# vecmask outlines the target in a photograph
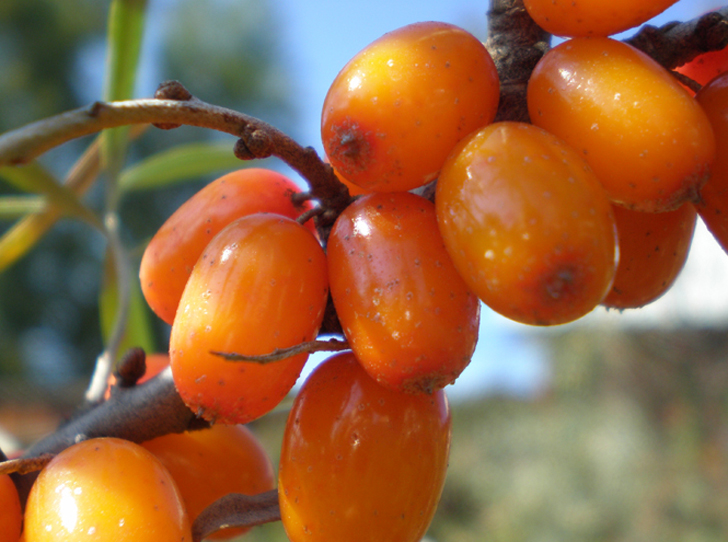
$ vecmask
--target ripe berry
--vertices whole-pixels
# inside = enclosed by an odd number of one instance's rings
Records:
[[[275,478],[270,459],[262,446],[250,430],[240,425],[217,425],[207,429],[177,434],[168,434],[143,443],[142,446],[154,454],[168,469],[179,489],[191,522],[208,506],[217,500],[231,493],[253,495],[274,489]],[[249,528],[227,528],[210,535],[207,539],[226,540],[247,532]]]
[[[611,285],[616,265],[616,230],[611,206],[601,185],[578,153],[552,134],[528,124],[504,122],[491,125],[473,134],[458,145],[444,166],[437,185],[436,202],[437,217],[446,247],[456,267],[469,286],[489,307],[507,317],[523,323],[538,325],[551,325],[569,322],[586,314],[601,302]]]
[[[294,219],[311,206],[308,202],[297,206],[291,202],[291,195],[301,191],[292,181],[277,172],[255,168],[249,168],[232,172],[219,178],[206,186],[181,206],[159,229],[145,250],[140,267],[140,280],[143,293],[152,310],[165,322],[172,324],[182,292],[194,265],[208,243],[223,227],[240,217],[261,212],[274,213]]]
[[[453,382],[470,361],[478,336],[479,302],[457,272],[445,248],[438,229],[434,206],[430,201],[409,192],[367,195],[355,201],[337,219],[328,240],[328,259],[332,298],[345,334],[356,356],[370,375],[381,384],[400,391],[415,392],[430,392]]]
[[[559,36],[584,37],[606,36],[618,33],[640,25],[662,12],[678,0],[524,0],[525,7],[529,14],[539,26],[551,33]]]
[[[293,220],[273,214],[257,214],[241,218],[227,226],[209,244],[193,269],[181,299],[170,336],[170,358],[175,385],[186,404],[205,419],[227,424],[246,423],[261,416],[276,406],[293,386],[307,358],[307,354],[300,354],[283,360],[265,364],[228,361],[212,352],[264,355],[314,339],[322,321],[328,294],[326,257],[317,240],[310,231]]]
[[[117,438],[97,438],[78,443],[58,454],[40,473],[29,494],[26,510],[24,535],[26,542],[77,542],[81,540],[112,540],[116,542],[188,542],[192,540],[188,518],[176,485],[169,473],[157,458],[139,445]]]
[[[489,123],[494,119],[499,99],[499,83],[495,66],[487,50],[474,36],[460,28],[446,23],[425,22],[406,26],[384,35],[356,55],[340,72],[330,87],[323,106],[321,132],[325,152],[333,167],[349,181],[370,191],[404,191],[426,184],[434,179],[453,145],[473,130]]]
[[[724,251],[728,252],[728,74],[723,74],[712,81],[697,94],[696,99],[707,115],[714,131],[717,147],[716,159],[711,171],[711,177],[702,188],[696,208],[702,219]]]
[[[291,542],[324,542],[337,540],[350,542],[379,541],[416,542],[422,538],[433,516],[443,488],[449,452],[451,421],[447,400],[442,389],[430,395],[410,395],[388,390],[369,377],[350,352],[331,357],[318,367],[305,382],[292,407],[285,429],[279,471],[279,497],[283,524]]]
[[[641,307],[655,300],[665,293],[672,285],[682,269],[687,258],[695,227],[697,214],[693,206],[686,204],[675,210],[662,213],[645,213],[631,210],[618,206],[613,207],[618,233],[620,258],[612,288],[602,303],[607,306],[621,309]]]
[[[17,542],[20,537],[23,517],[21,506],[17,490],[10,476],[3,474],[0,478],[0,542]]]
[[[561,138],[582,154],[615,203],[637,210],[659,212],[676,208],[685,201],[696,199],[699,189],[706,180],[715,155],[715,141],[708,119],[696,102],[666,70],[642,52],[624,43],[606,38],[575,38],[559,45],[548,52],[535,67],[528,84],[528,109],[532,122]]]

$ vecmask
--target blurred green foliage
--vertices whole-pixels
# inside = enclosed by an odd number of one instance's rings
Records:
[[[0,274],[0,378],[20,377],[45,387],[62,387],[87,376],[103,345],[99,321],[99,295],[105,260],[105,239],[86,225],[71,220],[60,220],[29,254]],[[204,100],[258,115],[290,131],[294,118],[282,53],[277,44],[277,20],[268,2],[256,0],[226,2],[191,0],[161,0],[148,3],[140,72],[137,78],[137,96],[152,96],[157,84],[166,79],[178,79]],[[3,0],[0,4],[0,115],[0,133],[101,98],[105,66],[104,48],[110,3],[93,0]],[[122,236],[136,266],[146,241],[177,206],[212,177],[198,172],[212,169],[203,167],[184,175],[184,159],[180,159],[171,185],[122,193],[119,210],[123,227]],[[178,145],[215,141],[230,148],[227,158],[221,154],[219,144],[209,158],[220,168],[243,167],[232,159],[233,139],[199,129],[185,127],[171,131],[149,130],[131,145],[128,161],[138,180],[145,170],[140,166],[161,151],[172,151]],[[54,174],[62,179],[91,139],[87,138],[67,144],[42,157],[41,162]],[[83,199],[90,208],[102,213],[106,197],[103,176]],[[157,347],[165,348],[168,328],[152,317]],[[17,189],[0,179],[0,195],[17,194]],[[0,235],[8,231],[13,221],[0,221]],[[195,148],[198,158],[207,151]]]

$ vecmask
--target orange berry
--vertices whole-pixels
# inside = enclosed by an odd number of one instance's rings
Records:
[[[19,497],[15,486],[9,475],[2,475],[0,478],[0,542],[18,542],[21,535],[21,529],[23,518]]]
[[[699,189],[706,180],[715,155],[715,141],[708,119],[696,102],[666,70],[642,52],[624,43],[606,38],[575,38],[559,45],[548,52],[537,65],[529,81],[527,97],[529,113],[533,123],[563,139],[583,155],[615,203],[637,210],[654,212],[675,209],[682,203],[696,198]]]
[[[697,210],[707,227],[724,250],[728,253],[728,74],[723,74],[710,82],[697,94],[696,99],[707,115],[714,131],[717,147],[716,159],[711,171],[711,176],[707,183],[701,188],[700,200],[696,205]]]
[[[616,264],[616,230],[611,206],[601,185],[578,153],[556,137],[532,125],[502,121],[491,125],[475,133],[459,144],[443,168],[437,185],[436,206],[438,220],[445,245],[456,267],[465,281],[484,303],[504,316],[523,323],[538,325],[551,325],[569,322],[588,313],[601,302],[611,286]]]
[[[208,243],[222,228],[239,217],[261,212],[274,213],[294,219],[311,207],[310,202],[295,206],[291,201],[291,195],[300,191],[296,184],[281,174],[266,169],[248,168],[232,172],[219,178],[206,186],[181,206],[160,228],[150,242],[143,255],[140,268],[140,280],[143,293],[150,307],[165,322],[172,324],[182,292],[194,265]]]
[[[618,33],[640,25],[662,12],[678,0],[524,0],[525,7],[529,14],[540,27],[553,34],[561,36],[580,37],[605,36]]]
[[[170,336],[170,358],[175,385],[186,404],[205,419],[227,424],[246,423],[261,416],[276,406],[293,386],[307,358],[307,354],[301,354],[279,361],[265,364],[228,361],[212,352],[264,355],[314,339],[322,321],[328,294],[327,259],[317,240],[310,231],[291,219],[271,214],[257,214],[241,218],[227,226],[209,244],[193,270],[181,299]]]
[[[95,438],[78,443],[61,452],[41,471],[29,494],[26,510],[24,535],[26,542],[77,542],[81,540],[112,540],[116,542],[191,542],[190,525],[182,500],[174,481],[166,469],[156,457],[139,445],[117,438]]]
[[[657,299],[669,289],[682,269],[687,258],[692,239],[697,217],[697,213],[692,205],[686,204],[673,211],[661,213],[646,213],[615,206],[614,213],[617,227],[620,258],[612,288],[602,303],[606,306],[621,309],[641,307]]]
[[[178,486],[191,522],[208,506],[217,500],[231,493],[253,495],[275,489],[275,478],[270,459],[262,446],[250,430],[240,425],[215,425],[211,428],[179,434],[168,434],[143,443],[142,446],[154,454],[167,468]],[[227,528],[210,535],[208,539],[226,540],[247,532],[250,528]]]
[[[430,392],[453,382],[470,362],[478,336],[479,302],[457,272],[445,248],[438,229],[434,206],[430,201],[409,192],[366,195],[352,203],[337,219],[328,240],[328,259],[332,298],[347,339],[357,358],[371,376],[381,384],[397,390],[417,393]]]
[[[494,119],[499,99],[499,84],[495,64],[481,42],[463,29],[446,23],[425,22],[406,26],[386,34],[357,54],[339,73],[330,88],[324,102],[321,129],[324,149],[333,167],[349,181],[370,191],[406,191],[434,180],[452,146],[473,130],[489,123]]]
[[[379,385],[367,375],[351,353],[343,353],[328,359],[310,375],[296,398],[285,428],[279,471],[279,496],[283,525],[291,542],[321,542],[339,540],[353,542],[381,540],[416,542],[422,538],[433,516],[444,485],[450,444],[451,418],[445,393],[441,389],[430,395],[413,395],[396,392]]]

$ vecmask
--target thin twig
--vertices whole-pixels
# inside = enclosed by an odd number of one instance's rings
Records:
[[[346,340],[332,339],[327,340],[317,340],[301,343],[292,347],[277,349],[268,354],[262,355],[244,355],[236,353],[228,353],[213,351],[209,353],[222,357],[228,361],[239,362],[252,362],[261,364],[265,364],[280,361],[299,354],[317,352],[336,352],[350,349],[349,343]]]
[[[38,471],[44,468],[55,456],[54,454],[44,454],[39,456],[30,458],[19,458],[0,462],[0,476],[16,473],[21,474],[26,474]]]
[[[277,156],[301,174],[309,183],[311,191],[327,210],[327,217],[331,223],[350,202],[347,188],[336,179],[331,168],[320,159],[312,147],[303,147],[281,131],[256,118],[229,109],[206,103],[194,97],[186,99],[142,99],[106,103],[100,102],[39,121],[0,136],[0,166],[23,164],[51,149],[73,139],[119,126],[151,123],[164,128],[185,125],[203,127],[227,133],[240,138],[235,150],[238,157],[245,159]],[[165,88],[171,90],[168,95],[178,96],[184,87],[177,82],[169,82]]]

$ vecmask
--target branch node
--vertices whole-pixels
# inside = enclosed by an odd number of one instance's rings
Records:
[[[135,347],[128,350],[119,361],[114,371],[117,381],[117,386],[127,388],[136,385],[139,379],[143,377],[146,371],[146,355],[144,350],[139,347]]]
[[[155,92],[154,97],[157,99],[163,99],[179,101],[191,101],[194,97],[186,87],[176,80],[168,80],[161,83]],[[173,123],[153,123],[154,127],[164,130],[169,130],[177,128],[181,126],[181,124]]]
[[[193,99],[191,92],[178,81],[174,80],[168,80],[161,83],[155,92],[154,97],[157,99],[164,99],[180,101],[188,101]]]
[[[236,141],[233,151],[235,156],[239,159],[245,161],[254,160],[256,157],[250,150],[247,146],[246,142],[241,138]]]
[[[254,157],[259,159],[266,158],[272,155],[273,149],[273,142],[269,133],[264,129],[259,128],[252,125],[248,125],[245,130],[241,139],[244,140],[247,149]]]

